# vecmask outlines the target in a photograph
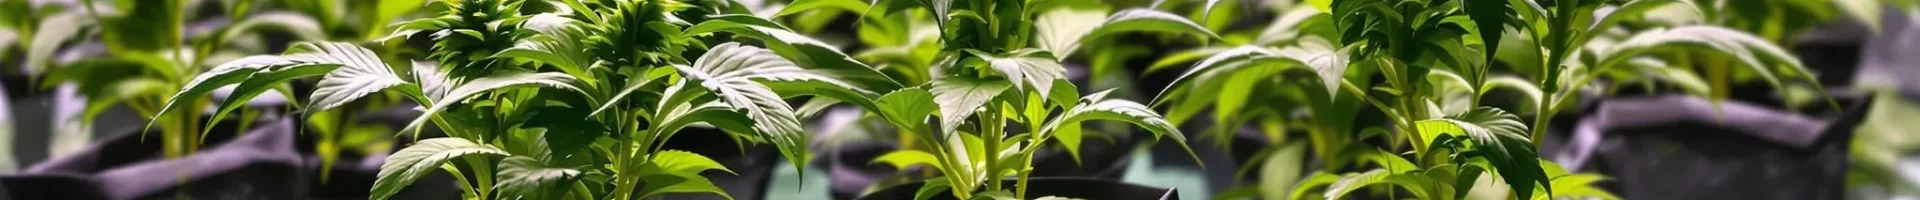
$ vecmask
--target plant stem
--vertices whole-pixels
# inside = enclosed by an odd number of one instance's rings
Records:
[[[988,176],[988,190],[997,191],[1003,188],[999,171],[996,164],[1000,162],[999,153],[1002,144],[1000,144],[1003,137],[1003,119],[1001,119],[997,104],[989,104],[990,108],[980,117],[982,121],[980,128],[983,135],[983,154],[985,162],[986,176]]]

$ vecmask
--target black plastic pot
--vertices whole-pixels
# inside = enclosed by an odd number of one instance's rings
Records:
[[[1724,101],[1717,110],[1704,99],[1685,96],[1657,96],[1610,99],[1605,101],[1577,127],[1571,145],[1577,151],[1559,161],[1571,170],[1599,172],[1616,180],[1599,184],[1627,199],[1839,199],[1843,197],[1850,139],[1866,112],[1870,100],[1843,103],[1848,109],[1833,117],[1816,117],[1781,111],[1758,105],[1737,101]]]
[[[1138,185],[1112,180],[1105,180],[1078,178],[1033,178],[1028,181],[1027,196],[1033,198],[1052,196],[1083,199],[1114,200],[1179,200],[1177,190],[1172,188],[1161,188]],[[880,190],[858,198],[858,200],[890,200],[913,199],[917,191],[924,183],[919,182],[894,186]],[[950,192],[941,192],[930,199],[955,199]],[[1004,184],[1010,187],[1017,181],[1005,179]]]

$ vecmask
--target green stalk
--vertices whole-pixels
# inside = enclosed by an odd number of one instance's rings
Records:
[[[493,190],[493,182],[492,178],[493,174],[490,163],[486,159],[477,157],[469,157],[468,161],[470,166],[474,169],[475,180],[479,183],[473,187],[478,189],[478,195],[479,199],[487,199]]]
[[[997,191],[1003,189],[1003,184],[999,175],[997,167],[1000,160],[998,153],[1001,148],[1001,138],[1003,138],[1004,125],[997,108],[998,104],[987,104],[995,107],[987,109],[980,118],[982,121],[980,128],[983,135],[983,154],[985,160],[986,176],[990,177],[987,184],[989,190]]]

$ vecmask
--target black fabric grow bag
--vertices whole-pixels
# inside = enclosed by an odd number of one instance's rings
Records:
[[[1611,99],[1605,101],[1577,127],[1572,146],[1574,150],[1559,160],[1571,170],[1599,172],[1616,180],[1599,184],[1627,199],[1839,199],[1843,197],[1844,176],[1847,166],[1849,141],[1871,102],[1851,102],[1849,107],[1837,117],[1825,119],[1810,117],[1737,101],[1722,102],[1718,111],[1706,99],[1684,96],[1659,96]]]
[[[1033,178],[1028,181],[1027,196],[1031,198],[1053,196],[1082,199],[1105,200],[1179,200],[1177,190],[1172,188],[1159,188],[1121,182],[1113,180],[1106,180],[1079,178]],[[916,182],[886,188],[858,198],[858,200],[894,200],[913,199],[915,194],[924,183]],[[930,198],[935,200],[948,199],[954,199],[949,189]],[[1014,187],[1016,180],[1004,180],[1005,187]]]

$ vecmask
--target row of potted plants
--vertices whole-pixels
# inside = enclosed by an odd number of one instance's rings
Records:
[[[706,154],[669,148],[678,134],[722,134],[738,146],[766,145],[794,167],[807,166],[811,118],[834,107],[852,108],[862,124],[892,133],[896,148],[871,159],[900,171],[889,176],[918,182],[872,192],[867,199],[1171,198],[1170,190],[1107,192],[1057,187],[1062,184],[1128,188],[1109,181],[1035,178],[1037,158],[1059,151],[1078,164],[1087,139],[1142,130],[1181,148],[1198,163],[1180,124],[1206,127],[1200,135],[1224,146],[1249,126],[1266,142],[1241,161],[1237,175],[1260,171],[1259,181],[1222,196],[1255,195],[1269,199],[1413,197],[1423,199],[1587,197],[1618,199],[1593,185],[1605,176],[1571,172],[1540,156],[1553,119],[1596,92],[1637,86],[1719,99],[1729,98],[1732,85],[1763,83],[1775,90],[1825,93],[1808,68],[1780,45],[1784,32],[1742,21],[1752,14],[1705,2],[1665,0],[1607,1],[1344,0],[1285,3],[1270,11],[1244,12],[1262,5],[1236,1],[1166,2],[911,0],[886,1],[796,0],[778,9],[745,1],[595,0],[284,1],[259,3],[291,12],[255,12],[255,1],[137,1],[87,2],[71,7],[32,5],[16,0],[7,7],[36,14],[7,24],[20,30],[29,76],[43,76],[47,87],[69,82],[88,99],[80,124],[112,106],[125,106],[150,119],[168,158],[190,156],[221,123],[236,123],[243,130],[271,109],[249,103],[265,97],[282,97],[301,131],[317,131],[321,166],[333,166],[352,134],[399,134],[406,145],[386,155],[368,196],[384,200],[431,174],[449,174],[464,199],[647,199],[670,193],[705,193],[734,199],[711,179],[711,172],[735,172]],[[98,35],[108,55],[64,63],[44,59],[83,35]],[[421,113],[392,130],[354,123],[360,114],[413,103]],[[1127,75],[1180,71],[1165,85],[1129,83]],[[1663,21],[1646,16],[1680,8],[1705,23]],[[1260,27],[1238,17],[1273,12],[1271,23]],[[185,24],[219,16],[229,23],[201,29]],[[298,39],[271,39],[271,31],[289,32]],[[1841,107],[1833,100],[1820,100],[1806,105]],[[193,15],[195,9],[218,9],[217,15]],[[845,23],[853,33],[826,32]],[[1299,166],[1309,155],[1321,165]],[[1068,81],[1082,72],[1088,81]]]

